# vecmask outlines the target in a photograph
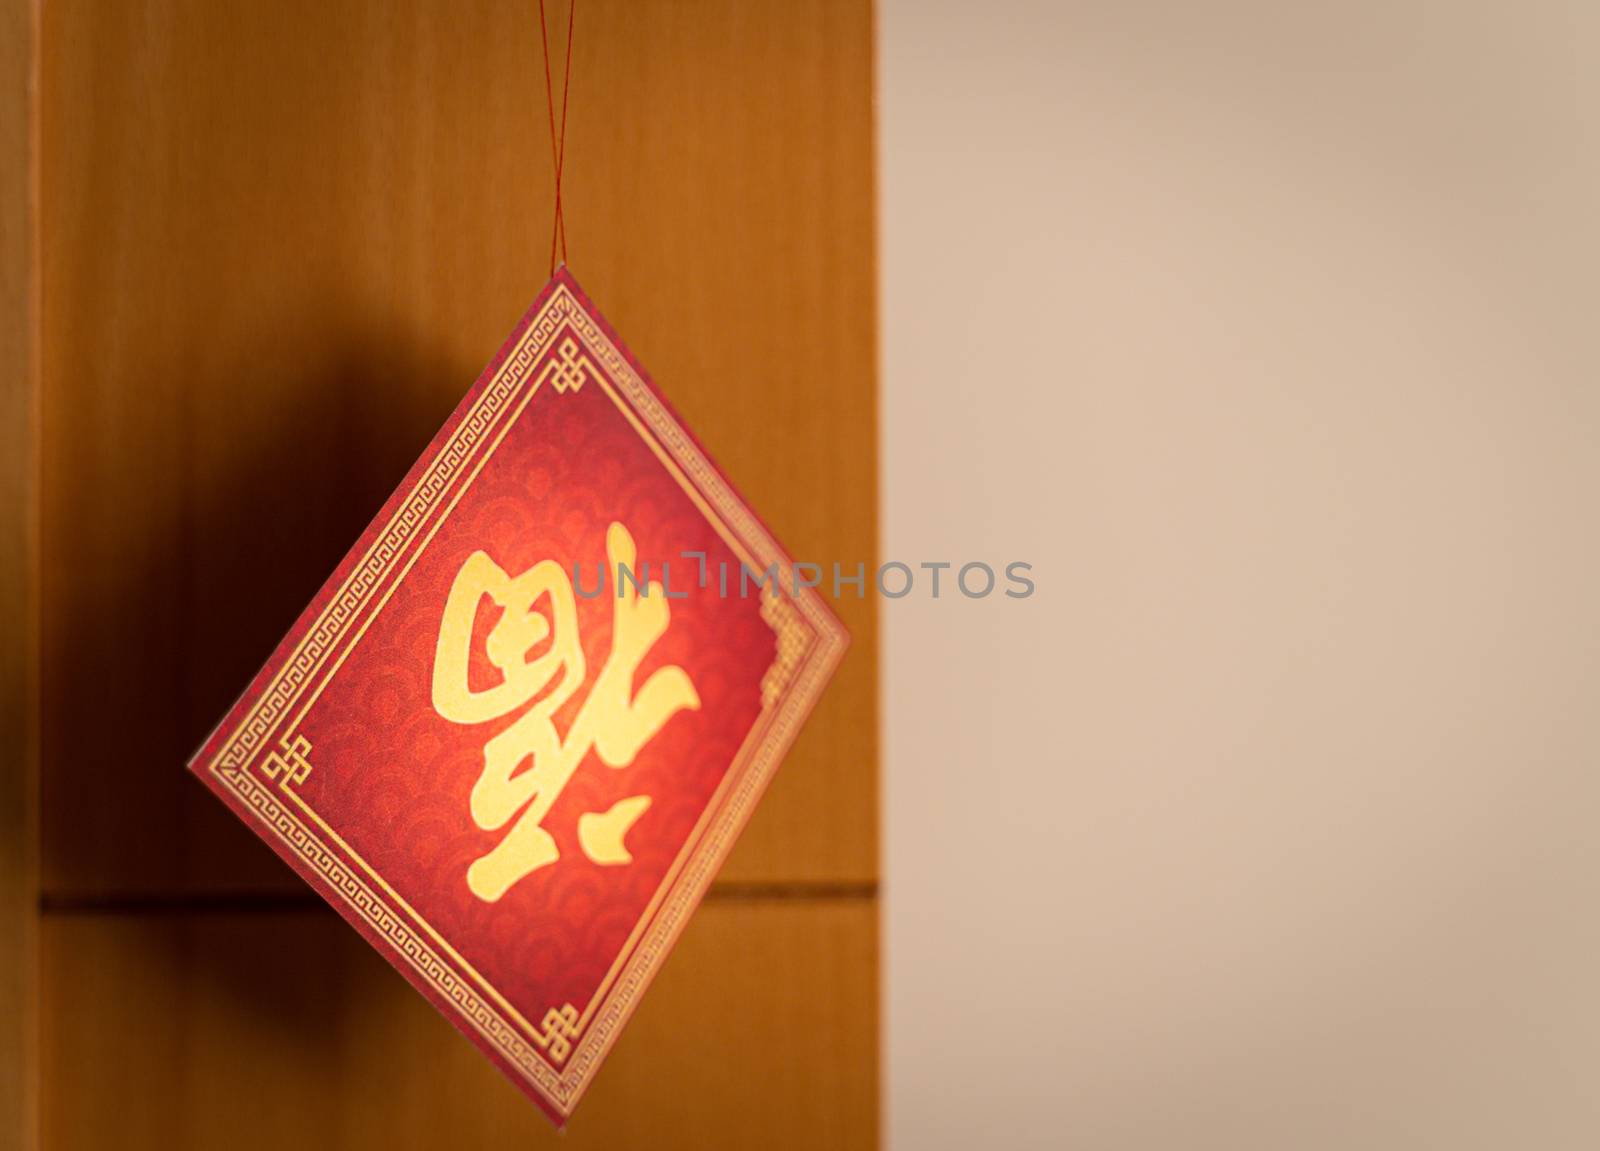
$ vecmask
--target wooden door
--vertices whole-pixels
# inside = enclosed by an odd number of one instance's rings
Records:
[[[552,165],[535,3],[47,0],[25,38],[38,68],[31,120],[34,248],[21,274],[37,300],[37,369],[22,400],[38,412],[19,440],[35,462],[16,530],[36,561],[36,594],[7,655],[38,687],[13,746],[35,750],[37,851],[3,861],[22,900],[13,954],[33,1017],[1,1049],[25,1066],[14,1113],[35,1116],[44,1149],[553,1145],[545,1119],[181,768],[511,327],[549,273]],[[847,0],[669,3],[584,0],[576,12],[565,197],[572,269],[737,484],[796,556],[874,566],[876,532],[871,7]],[[876,619],[870,599],[838,600],[852,650],[727,867],[574,1119],[568,1147],[870,1147],[877,1141]],[[552,43],[564,43],[567,5],[551,0]]]

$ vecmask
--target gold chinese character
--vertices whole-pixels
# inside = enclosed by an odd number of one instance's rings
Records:
[[[611,650],[563,739],[557,732],[552,717],[585,682],[587,670],[578,630],[573,587],[567,572],[556,561],[542,561],[513,579],[480,550],[465,560],[450,589],[438,636],[432,684],[432,704],[442,717],[460,724],[479,724],[500,718],[532,702],[517,720],[485,744],[485,765],[471,792],[471,817],[485,831],[503,827],[521,813],[497,846],[468,867],[468,886],[481,900],[496,901],[517,881],[560,858],[559,848],[541,823],[591,748],[609,768],[625,768],[678,710],[700,708],[699,696],[687,672],[675,665],[659,668],[635,692],[632,685],[639,665],[670,624],[670,611],[660,583],[649,583],[641,596],[628,580],[617,579]],[[578,821],[578,840],[585,854],[597,864],[627,864],[632,858],[624,844],[625,835],[651,804],[649,795],[624,798],[603,813],[585,813]],[[482,691],[472,690],[468,675],[475,617],[485,595],[503,611],[487,637],[486,654],[503,681]],[[634,569],[637,548],[623,524],[612,523],[606,535],[609,570]],[[531,651],[549,639],[547,650],[530,660]],[[547,599],[549,619],[534,607]]]

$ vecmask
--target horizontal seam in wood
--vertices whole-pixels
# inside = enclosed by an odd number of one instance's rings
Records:
[[[39,898],[39,914],[47,916],[149,916],[203,914],[254,914],[330,912],[334,909],[312,891],[242,891],[181,893],[139,892],[77,893],[45,893]],[[704,900],[713,903],[874,901],[879,895],[879,884],[875,881],[852,882],[734,882],[713,885]]]

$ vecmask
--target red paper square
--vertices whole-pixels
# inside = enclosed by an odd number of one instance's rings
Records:
[[[846,633],[819,597],[792,578],[789,559],[716,468],[564,269],[558,273],[189,767],[559,1124],[570,1114],[705,890],[845,649]],[[610,577],[602,595],[565,594],[577,564],[577,590],[592,591],[603,565]],[[755,583],[776,564],[781,590]],[[619,596],[616,565],[635,551]]]

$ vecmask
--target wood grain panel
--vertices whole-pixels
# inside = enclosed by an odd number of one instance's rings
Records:
[[[36,850],[33,813],[36,772],[37,565],[36,480],[36,276],[34,213],[34,6],[26,0],[0,0],[0,1147],[34,1147],[36,1088],[35,1030]]]
[[[876,1145],[876,910],[871,902],[729,902],[707,905],[694,920],[563,1136],[344,924],[329,913],[145,917],[51,917],[45,931],[45,1147],[52,1151],[96,1148],[231,1151],[304,1146],[347,1148],[531,1147],[695,1149],[865,1148]]]
[[[60,0],[43,6],[43,865],[54,894],[293,886],[294,878],[180,769],[546,279],[552,193],[535,8],[525,3],[142,0],[112,5]],[[723,465],[798,558],[873,565],[876,530],[870,6],[845,0],[649,4],[585,0],[576,29],[567,190],[572,268]],[[723,874],[730,880],[859,881],[876,878],[876,618],[871,601],[842,600],[854,649]]]

